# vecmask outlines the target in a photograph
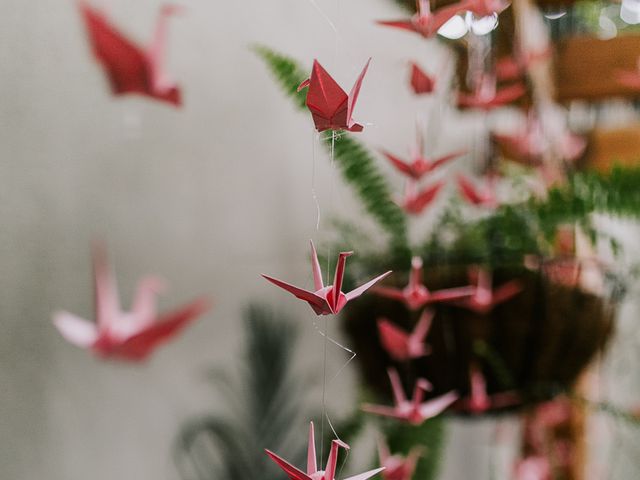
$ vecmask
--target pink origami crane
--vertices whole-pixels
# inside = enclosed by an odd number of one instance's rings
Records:
[[[436,170],[451,161],[467,153],[466,151],[457,151],[437,158],[431,159],[424,155],[424,142],[422,136],[418,135],[417,147],[412,153],[410,163],[382,149],[382,153],[397,170],[407,176],[415,180],[420,180],[423,176]]]
[[[462,174],[458,174],[456,178],[460,193],[466,202],[473,205],[490,208],[496,208],[499,204],[495,191],[495,177],[492,175],[487,175],[485,183],[482,187],[477,187],[469,178]]]
[[[490,312],[496,306],[509,300],[522,291],[523,287],[520,281],[516,280],[509,281],[492,290],[492,276],[486,269],[479,269],[470,272],[470,278],[477,277],[477,284],[474,294],[466,298],[449,302],[479,314],[484,315]]]
[[[472,108],[487,111],[504,106],[517,100],[527,93],[526,86],[520,82],[509,85],[501,88],[497,88],[495,79],[488,75],[483,75],[475,92],[470,94],[459,92],[457,102],[459,107],[464,108]]]
[[[419,215],[424,211],[426,207],[432,204],[436,199],[439,193],[446,183],[443,181],[436,182],[432,185],[416,192],[416,183],[412,180],[408,180],[405,186],[404,198],[398,203],[403,209],[406,212],[413,215]]]
[[[408,333],[398,327],[385,318],[379,318],[377,324],[381,344],[390,357],[400,362],[422,357],[430,354],[430,348],[425,344],[425,340],[429,332],[434,314],[433,310],[425,309],[415,326],[413,332]]]
[[[119,303],[117,287],[107,262],[106,253],[100,244],[94,247],[94,281],[96,309],[96,325],[67,312],[56,313],[53,318],[54,324],[66,340],[80,347],[89,349],[102,358],[112,357],[132,361],[141,361],[146,359],[156,348],[170,339],[210,308],[209,301],[204,298],[197,299],[183,307],[166,314],[158,314],[156,310],[156,296],[163,287],[163,282],[155,277],[147,277],[139,282],[132,308],[129,312],[122,311]]]
[[[306,104],[311,113],[316,129],[320,132],[328,130],[345,130],[353,132],[361,132],[364,127],[353,120],[352,115],[357,101],[364,77],[370,64],[371,59],[369,59],[356,81],[351,91],[348,95],[325,70],[318,61],[314,60],[311,77],[300,84],[298,91],[308,87],[308,91],[306,99]]]
[[[530,116],[527,118],[526,127],[514,134],[504,134],[494,133],[493,136],[503,147],[510,159],[517,161],[526,165],[537,166],[542,162],[544,153],[547,149],[545,140],[540,122],[537,118]]]
[[[127,38],[112,25],[104,14],[91,6],[85,0],[79,0],[79,5],[88,33],[94,56],[102,65],[109,80],[113,95],[120,95],[132,93],[143,95],[178,106],[181,106],[181,93],[176,83],[169,78],[165,70],[165,63],[168,17],[182,11],[180,7],[172,5],[166,5],[161,9],[154,37],[149,47],[142,47],[135,44]]]
[[[378,439],[378,451],[381,464],[385,469],[382,474],[384,480],[412,480],[419,457],[422,455],[423,449],[419,446],[412,448],[408,456],[395,455],[391,455],[388,446],[384,440]]]
[[[337,469],[338,452],[339,448],[349,449],[348,444],[336,439],[332,440],[331,446],[325,469],[326,470],[318,470],[316,459],[316,454],[313,422],[310,422],[307,463],[306,473],[300,470],[266,448],[265,451],[270,458],[282,469],[291,480],[334,480]],[[350,477],[344,480],[366,480],[371,477],[384,470],[384,467],[375,469]]]
[[[467,10],[472,12],[477,17],[486,17],[494,14],[498,15],[510,6],[510,2],[503,0],[463,0],[460,4],[462,10]]]
[[[516,405],[521,402],[520,396],[515,392],[503,392],[491,395],[487,394],[485,378],[481,371],[473,362],[470,367],[470,384],[471,389],[470,396],[462,399],[456,404],[455,408],[474,414],[481,414],[491,409],[508,407]]]
[[[417,12],[412,18],[404,20],[388,21],[378,21],[377,23],[381,25],[397,28],[417,33],[426,38],[430,38],[436,36],[439,29],[455,15],[462,10],[461,3],[457,3],[447,6],[441,8],[432,13],[429,0],[416,0],[417,8]]]
[[[415,256],[412,259],[408,285],[403,289],[399,289],[390,287],[376,286],[371,290],[378,295],[404,302],[408,309],[415,311],[428,304],[462,299],[473,295],[475,291],[475,287],[470,286],[466,287],[446,289],[430,292],[423,283],[423,262],[421,257]]]
[[[388,372],[393,392],[395,407],[366,404],[362,406],[363,411],[374,414],[397,419],[415,425],[420,425],[426,420],[437,416],[458,399],[458,395],[452,391],[423,403],[424,392],[431,390],[431,384],[425,379],[419,379],[416,383],[412,399],[408,400],[405,395],[397,370],[390,368]]]
[[[338,258],[333,285],[325,286],[323,284],[321,271],[316,250],[312,241],[311,244],[311,257],[314,281],[315,291],[309,291],[299,288],[277,279],[263,274],[262,276],[270,282],[294,295],[298,298],[307,302],[317,315],[338,314],[348,302],[357,298],[376,283],[389,275],[391,271],[385,273],[346,294],[341,291],[346,263],[346,258],[353,254],[353,252],[340,252]]]
[[[435,89],[436,82],[434,77],[430,76],[421,69],[418,64],[414,62],[410,62],[411,67],[411,71],[410,84],[414,93],[418,95],[423,94],[428,94],[432,93]]]

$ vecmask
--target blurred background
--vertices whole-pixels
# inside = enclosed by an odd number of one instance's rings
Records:
[[[567,442],[580,442],[579,472],[553,478],[636,478],[638,438],[633,410],[639,403],[636,276],[639,200],[630,185],[639,178],[634,166],[640,152],[635,89],[570,92],[585,83],[578,76],[612,78],[616,69],[635,70],[640,44],[632,30],[637,5],[591,3],[575,6],[514,4],[486,25],[462,12],[453,26],[436,40],[385,28],[374,21],[412,16],[411,8],[389,0],[284,0],[231,2],[184,0],[184,12],[170,19],[166,69],[182,89],[182,108],[138,95],[113,95],[104,71],[94,57],[79,6],[73,1],[4,0],[0,26],[0,150],[1,275],[0,280],[0,432],[0,477],[10,480],[44,477],[55,480],[226,478],[202,473],[203,453],[180,447],[185,426],[202,426],[201,415],[229,415],[233,397],[259,399],[262,394],[242,383],[248,371],[270,359],[250,359],[245,342],[258,327],[242,318],[289,318],[300,336],[288,337],[293,325],[257,345],[290,359],[294,385],[280,408],[299,403],[310,408],[278,423],[296,441],[282,441],[284,452],[306,447],[307,420],[321,421],[322,397],[331,416],[348,431],[359,430],[345,471],[362,472],[375,462],[375,425],[355,414],[362,399],[391,405],[385,370],[391,361],[376,342],[376,311],[394,318],[393,308],[362,299],[344,319],[328,318],[329,335],[359,355],[345,367],[351,353],[323,340],[324,318],[316,317],[308,306],[263,281],[261,272],[310,288],[308,239],[318,243],[324,271],[342,247],[355,250],[348,286],[394,268],[389,285],[404,286],[412,254],[424,257],[426,274],[450,263],[464,269],[431,279],[438,288],[464,285],[467,265],[490,265],[498,284],[526,275],[486,256],[460,253],[476,237],[467,231],[430,249],[426,240],[448,222],[468,222],[461,213],[451,221],[434,212],[453,202],[476,226],[493,213],[460,202],[456,181],[447,182],[433,206],[413,221],[404,246],[379,222],[396,214],[369,204],[357,181],[345,180],[343,159],[331,159],[307,112],[297,111],[279,88],[277,65],[252,50],[258,44],[298,62],[306,73],[316,57],[347,92],[369,56],[373,57],[354,116],[366,126],[356,139],[367,147],[388,193],[401,198],[405,182],[378,149],[406,157],[420,129],[431,157],[462,150],[468,153],[445,168],[445,175],[473,171],[481,182],[507,154],[490,132],[516,135],[534,120],[542,125],[543,161],[556,167],[531,180],[562,205],[582,200],[580,214],[565,215],[572,231],[569,251],[553,250],[554,240],[545,240],[548,251],[519,249],[517,264],[536,286],[546,274],[541,266],[550,256],[571,257],[570,274],[559,273],[567,289],[592,292],[575,278],[575,263],[600,254],[608,268],[594,275],[613,281],[557,315],[573,319],[561,333],[518,334],[513,342],[523,358],[538,354],[525,346],[555,343],[549,371],[580,358],[550,389],[523,361],[506,358],[507,368],[514,362],[521,399],[504,412],[449,412],[438,424],[437,441],[390,441],[400,451],[425,442],[431,478],[549,478],[540,473],[516,477],[517,458],[528,458],[521,414],[562,394],[587,417]],[[62,309],[93,320],[91,241],[104,240],[125,306],[131,302],[138,278],[156,273],[170,284],[159,305],[166,310],[204,294],[213,298],[213,308],[144,363],[111,362],[69,344],[52,325],[52,314]],[[528,93],[498,111],[454,108],[457,87],[477,95],[487,72],[494,72],[497,57],[516,56]],[[93,1],[119,30],[142,45],[152,38],[161,1]],[[453,375],[438,362],[425,367],[439,394],[451,388],[468,397],[469,352],[463,362],[436,355],[435,360],[459,367]],[[537,202],[529,211],[543,211],[535,189],[518,191],[530,172],[500,172],[517,180],[499,189],[506,203]],[[525,52],[540,52],[551,45],[553,60],[575,47],[579,53],[553,66],[555,74],[531,73]],[[408,86],[411,59],[437,78],[436,92],[418,97]],[[589,143],[567,163],[547,133],[569,131]],[[502,311],[500,323],[525,311],[538,315],[536,291],[527,302]],[[461,327],[467,345],[489,345],[498,337]],[[583,325],[592,330],[584,348],[562,346]],[[598,236],[582,221],[598,213],[598,204],[576,194],[585,190],[607,208],[594,219]],[[230,397],[221,394],[221,369],[241,385]],[[620,39],[628,45],[585,46],[571,40],[577,36],[604,42]],[[399,361],[407,393],[420,373],[408,373]],[[599,172],[577,184],[566,171]],[[277,338],[287,339],[296,351],[279,354]],[[624,165],[621,183],[608,179],[614,165]],[[518,52],[506,49],[519,21]],[[487,366],[489,393],[502,388]],[[534,270],[524,268],[524,253],[536,253]],[[199,463],[200,473],[175,466],[183,461]],[[233,454],[210,454],[211,468]],[[411,327],[404,309],[396,323]],[[250,302],[262,302],[260,307],[247,314]],[[615,189],[615,198],[606,197],[606,185]],[[588,236],[586,251],[575,246]],[[588,58],[605,62],[588,68]],[[501,337],[495,350],[511,342]],[[434,318],[449,318],[446,308]],[[558,323],[551,314],[544,325]]]

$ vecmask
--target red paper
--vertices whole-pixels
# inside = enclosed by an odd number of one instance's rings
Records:
[[[419,191],[416,191],[416,183],[412,180],[408,180],[405,186],[404,198],[402,200],[399,204],[403,209],[406,212],[413,215],[419,215],[430,205],[434,202],[445,184],[445,181],[439,181]]]
[[[486,177],[485,184],[480,187],[476,186],[469,178],[462,174],[458,174],[456,178],[461,196],[466,202],[476,206],[491,208],[496,208],[499,204],[495,191],[495,179],[491,174]]]
[[[425,344],[425,340],[429,332],[434,314],[433,310],[425,309],[421,315],[412,332],[408,333],[398,327],[385,318],[379,318],[377,324],[381,344],[390,357],[400,362],[422,357],[430,354],[430,348]]]
[[[424,306],[432,303],[450,301],[465,298],[471,296],[475,291],[474,287],[465,287],[446,289],[430,292],[423,282],[423,262],[421,257],[416,256],[412,258],[411,270],[408,285],[403,289],[381,286],[376,286],[371,290],[378,295],[404,302],[407,307],[413,311],[418,310]]]
[[[115,280],[108,265],[105,250],[100,244],[94,247],[94,263],[96,315],[96,324],[83,319],[67,312],[59,312],[54,315],[53,322],[65,339],[79,347],[88,349],[101,357],[137,361],[145,360],[155,349],[175,336],[190,323],[210,308],[210,302],[204,298],[198,299],[172,312],[161,314],[156,313],[156,296],[163,289],[164,283],[156,277],[147,277],[140,281],[130,312],[121,311]]]
[[[462,3],[457,3],[440,8],[432,13],[429,0],[417,0],[417,12],[412,18],[408,19],[389,21],[378,21],[377,24],[401,29],[417,33],[426,38],[430,38],[436,36],[439,29],[456,14],[463,10]]]
[[[308,87],[306,102],[307,106],[311,113],[316,129],[320,132],[328,130],[347,130],[353,132],[361,132],[364,127],[353,120],[352,116],[364,77],[368,69],[371,59],[369,59],[356,81],[351,91],[348,95],[323,68],[318,61],[314,60],[311,77],[300,84],[298,91]]]
[[[523,287],[520,281],[516,280],[509,281],[496,288],[492,288],[492,275],[486,269],[470,269],[470,280],[476,280],[477,284],[475,291],[471,296],[459,300],[455,300],[450,303],[470,310],[482,315],[489,313],[494,307],[511,299],[522,291]]]
[[[424,155],[424,143],[422,135],[418,134],[417,147],[412,154],[410,161],[406,161],[384,150],[380,151],[387,159],[398,171],[415,180],[420,180],[423,176],[436,170],[453,160],[467,153],[466,151],[456,151],[440,157],[434,158],[429,158]]]
[[[532,66],[541,61],[551,57],[551,51],[548,47],[540,51],[528,52],[523,54],[509,55],[499,58],[496,63],[496,78],[500,81],[512,81],[521,79],[524,75]]]
[[[116,28],[101,11],[92,7],[85,0],[79,0],[79,7],[86,26],[93,53],[96,58],[102,65],[110,83],[113,95],[134,94],[141,94],[157,100],[167,102],[177,106],[181,106],[181,93],[176,83],[169,78],[165,71],[164,59],[166,54],[167,25],[168,17],[180,11],[176,6],[164,6],[161,10],[154,38],[149,47],[140,47],[120,32]]]
[[[348,301],[356,299],[376,283],[389,275],[391,271],[386,272],[361,286],[345,294],[341,291],[346,262],[346,258],[354,253],[352,252],[340,252],[336,267],[334,281],[333,285],[324,286],[320,267],[316,251],[312,241],[311,243],[311,257],[315,291],[310,291],[299,288],[287,283],[264,274],[262,276],[270,282],[294,295],[298,298],[307,302],[317,315],[337,314],[342,310]]]
[[[419,379],[416,383],[414,390],[412,399],[408,400],[405,395],[400,379],[396,370],[389,368],[388,373],[393,391],[395,407],[366,404],[362,407],[363,411],[382,416],[394,418],[415,425],[420,425],[426,420],[437,416],[458,399],[458,395],[454,392],[449,392],[426,402],[422,402],[425,392],[431,390],[431,386],[427,380],[423,379]]]
[[[510,104],[525,95],[527,90],[525,85],[520,82],[511,84],[497,89],[495,79],[487,75],[483,75],[479,85],[475,92],[470,94],[459,92],[457,101],[459,108],[469,108],[487,111]]]
[[[414,62],[410,62],[411,67],[411,71],[410,84],[412,89],[414,93],[418,95],[423,94],[428,94],[432,93],[435,89],[436,82],[434,77],[430,76],[421,69],[418,64]]]
[[[291,480],[334,480],[337,471],[338,451],[341,448],[348,450],[350,447],[345,443],[336,439],[332,440],[329,454],[326,465],[325,470],[318,470],[316,459],[316,453],[313,422],[310,422],[310,426],[308,442],[308,449],[306,473],[297,468],[266,448],[265,451],[270,458],[284,471]],[[375,469],[350,477],[344,480],[366,480],[371,477],[384,470],[384,467]]]
[[[385,440],[379,439],[378,446],[379,457],[381,464],[385,469],[382,473],[384,480],[411,480],[414,474],[418,459],[423,454],[423,448],[419,446],[412,448],[408,456],[396,455],[391,455]]]

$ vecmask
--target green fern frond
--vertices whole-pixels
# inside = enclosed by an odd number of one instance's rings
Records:
[[[333,148],[335,161],[339,168],[344,179],[354,190],[366,209],[386,232],[390,235],[392,250],[399,256],[408,256],[407,225],[405,213],[393,201],[391,197],[391,189],[376,165],[375,159],[363,145],[347,134],[335,139],[331,136],[324,138],[324,144],[329,149]],[[276,79],[285,92],[292,97],[298,108],[305,108],[306,93],[296,91],[298,85],[307,77],[307,73],[293,59],[275,52],[263,46],[258,46],[253,49],[265,62]]]

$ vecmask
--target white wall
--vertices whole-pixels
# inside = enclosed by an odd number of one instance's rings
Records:
[[[304,343],[320,355],[319,338],[312,333],[309,310],[258,278],[264,271],[293,279],[308,279],[307,240],[330,233],[326,220],[331,206],[356,218],[361,212],[318,148],[313,160],[313,131],[308,116],[295,111],[247,46],[259,41],[310,63],[316,55],[342,83],[350,84],[368,56],[374,57],[357,110],[357,118],[372,123],[361,137],[369,143],[403,152],[412,139],[416,105],[404,86],[407,59],[418,56],[425,66],[437,67],[441,52],[419,39],[373,26],[372,19],[396,16],[399,10],[388,0],[316,0],[335,21],[341,35],[336,47],[335,35],[309,0],[228,1],[184,0],[189,13],[172,21],[170,68],[184,89],[185,108],[180,111],[138,98],[114,99],[108,94],[103,74],[90,56],[79,17],[72,0],[1,0],[0,31],[0,420],[0,477],[5,480],[104,480],[121,479],[158,480],[175,478],[168,451],[179,424],[190,414],[214,407],[216,401],[201,377],[202,368],[211,364],[231,364],[237,351],[241,308],[252,298],[272,299],[306,322]],[[149,364],[139,367],[99,362],[64,342],[50,324],[50,312],[61,307],[85,316],[92,315],[88,242],[96,235],[107,239],[126,301],[137,277],[150,271],[165,276],[173,286],[162,305],[174,305],[199,293],[210,293],[216,300],[215,309],[175,342],[158,352]],[[102,0],[118,22],[138,39],[148,38],[159,2],[155,0]],[[438,147],[443,150],[471,140],[457,123]],[[311,192],[313,163],[322,216],[320,232],[315,231],[315,207]],[[335,388],[336,403],[350,394],[352,371],[344,374]]]

